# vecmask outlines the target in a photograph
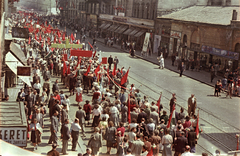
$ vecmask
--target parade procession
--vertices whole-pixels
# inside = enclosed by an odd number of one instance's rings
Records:
[[[149,26],[142,20],[139,28],[135,26],[130,17],[123,17],[128,10],[124,8],[125,3],[119,1],[112,9],[117,15],[112,18],[117,22],[110,26],[108,16],[102,13],[96,18],[106,20],[99,25],[94,24],[95,16],[90,13],[90,20],[74,20],[68,15],[69,19],[63,18],[67,7],[75,9],[75,3],[79,4],[79,8],[89,4],[95,9],[109,2],[95,0],[83,2],[72,0],[64,3],[56,2],[56,14],[52,11],[45,13],[32,8],[20,7],[15,11],[13,7],[24,3],[15,1],[8,2],[5,0],[1,5],[0,45],[1,51],[1,76],[0,129],[0,155],[11,156],[45,155],[50,156],[68,155],[75,156],[186,156],[200,155],[204,156],[239,155],[239,127],[240,81],[238,61],[240,56],[237,50],[228,50],[226,56],[221,50],[221,55],[212,53],[214,59],[207,67],[202,65],[203,57],[202,52],[211,47],[201,44],[191,43],[191,47],[180,44],[181,33],[171,31],[170,43],[165,44],[168,28],[163,28],[159,43],[154,39],[158,38],[156,27],[151,27],[152,31],[142,31]],[[154,22],[159,22],[173,18],[178,11],[182,11],[183,17],[187,9],[175,11]],[[145,19],[154,18],[150,10]],[[133,11],[134,13],[138,2],[133,0]],[[194,60],[184,58],[185,49],[187,55],[194,58]],[[135,38],[123,35],[130,35],[135,32]],[[128,29],[123,23],[132,25]],[[171,47],[176,44],[180,45],[175,49]],[[35,2],[42,6],[45,2]],[[189,51],[195,48],[194,55]],[[171,50],[179,51],[171,54]],[[202,6],[195,5],[195,9]],[[57,14],[57,7],[61,10]],[[220,61],[226,59],[225,63]]]

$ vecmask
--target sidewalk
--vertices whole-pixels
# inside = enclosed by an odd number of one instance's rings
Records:
[[[222,79],[222,77],[218,76],[214,78],[213,82],[211,84],[210,77],[210,72],[205,72],[207,71],[201,70],[200,72],[189,70],[185,70],[183,73],[183,75],[198,81],[200,81],[200,82],[208,85],[214,87],[215,84],[218,79]],[[159,65],[159,63],[157,59],[157,53],[154,53],[150,56],[143,56],[141,55],[141,51],[135,51],[135,56],[142,59],[150,62],[154,64]],[[180,73],[179,72],[177,69],[177,66],[172,66],[171,58],[168,58],[164,60],[165,65],[165,69],[166,68],[174,72]],[[114,44],[113,47],[114,48],[118,49],[127,53],[129,53],[129,51],[121,49],[121,46],[119,45]],[[95,38],[97,42],[104,44],[104,39],[100,38]],[[161,70],[163,69],[158,69]]]

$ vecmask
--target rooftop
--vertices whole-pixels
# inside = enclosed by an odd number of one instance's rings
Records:
[[[240,11],[239,7],[235,7],[227,6],[229,7],[213,6],[193,6],[170,14],[164,15],[158,19],[171,19],[184,21],[193,22],[205,23],[209,24],[226,25],[230,25],[232,18],[233,9],[240,13],[239,11]],[[239,16],[238,19],[239,21]]]

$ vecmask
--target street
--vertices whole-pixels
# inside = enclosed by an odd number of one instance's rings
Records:
[[[128,53],[121,52],[117,49],[106,47],[102,43],[97,43],[98,49],[102,51],[102,57],[107,57],[111,55],[114,57],[117,56],[119,60],[119,69],[123,66],[127,69],[130,66],[129,79],[130,84],[135,84],[136,88],[139,88],[142,96],[146,95],[149,99],[149,102],[158,100],[161,91],[163,95],[160,103],[164,106],[163,110],[167,110],[169,115],[169,102],[172,93],[176,93],[177,103],[176,111],[179,111],[181,106],[187,110],[187,100],[191,94],[195,94],[197,101],[197,107],[199,108],[200,118],[200,126],[203,131],[198,141],[198,145],[196,148],[196,154],[200,154],[207,151],[212,154],[216,149],[220,149],[223,153],[227,153],[230,149],[234,150],[236,146],[235,140],[232,138],[240,131],[235,127],[239,127],[239,123],[238,120],[232,120],[239,117],[238,109],[239,111],[239,98],[227,99],[226,100],[224,92],[221,97],[213,97],[214,88],[184,76],[180,78],[178,73],[173,72],[166,69],[162,70],[158,69],[158,66],[138,58],[130,58]],[[33,152],[44,154],[51,149],[51,145],[46,145],[50,135],[50,132],[48,128],[50,124],[49,117],[45,118],[46,125],[44,129],[43,140],[38,150]],[[75,101],[75,96],[70,96],[71,105],[69,115],[71,120],[73,121],[75,117],[75,113],[78,109],[77,104]],[[78,146],[78,152],[85,151],[88,140],[93,130],[92,128],[87,126],[86,129],[86,138],[83,138],[83,143],[80,148]],[[83,101],[91,99],[91,95],[83,94]],[[101,148],[100,153],[106,153],[106,143],[104,140],[104,146]],[[64,91],[65,95],[69,94],[68,90],[64,88],[60,85],[61,89]],[[29,141],[27,149],[31,150],[33,149]],[[112,149],[110,154],[115,154],[117,149]],[[61,151],[61,143],[59,142],[58,150]],[[52,78],[52,82],[56,81],[56,77]],[[70,140],[68,145],[71,146]],[[91,39],[88,40],[92,43]],[[83,105],[84,101],[80,104]],[[68,147],[70,153],[70,146],[69,148]],[[75,152],[71,152],[71,154]]]

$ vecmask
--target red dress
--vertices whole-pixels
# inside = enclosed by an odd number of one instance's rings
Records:
[[[78,87],[77,89],[76,87],[76,92],[77,90],[76,95],[76,101],[78,102],[82,102],[83,101],[82,98],[82,88]]]

